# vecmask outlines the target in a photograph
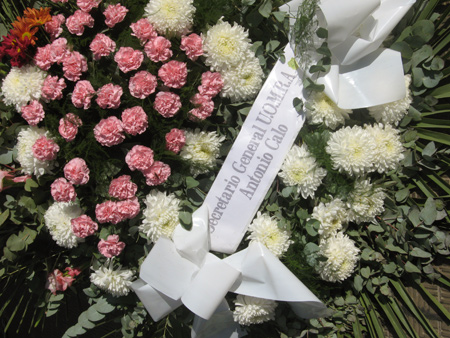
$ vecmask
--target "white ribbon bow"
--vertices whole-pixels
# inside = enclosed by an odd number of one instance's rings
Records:
[[[318,83],[325,86],[324,93],[340,107],[344,109],[352,109],[368,107],[383,104],[401,99],[406,95],[402,60],[399,52],[389,49],[380,48],[383,41],[415,2],[415,0],[365,0],[361,1],[349,0],[322,0],[319,5],[320,10],[316,14],[320,26],[328,29],[328,47],[331,52],[331,69],[325,75],[308,75]],[[280,9],[291,13],[291,25],[294,24],[298,9],[303,0],[294,0],[280,7]]]
[[[193,213],[193,228],[189,231],[178,225],[173,236],[173,241],[163,236],[158,240],[141,266],[140,278],[132,284],[132,287],[145,306],[152,318],[156,321],[164,317],[179,306],[183,304],[199,317],[194,323],[194,337],[202,336],[197,333],[204,328],[205,322],[200,319],[208,320],[215,314],[221,324],[226,323],[226,332],[237,332],[239,327],[236,323],[230,328],[229,324],[233,323],[231,313],[224,299],[225,295],[230,291],[240,294],[267,299],[289,302],[296,314],[304,318],[322,317],[329,314],[326,306],[285,267],[264,245],[254,242],[249,247],[222,260],[209,252],[208,210],[205,205]]]

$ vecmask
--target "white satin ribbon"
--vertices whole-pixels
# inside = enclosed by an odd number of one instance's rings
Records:
[[[348,0],[322,0],[319,5],[320,10],[316,13],[320,26],[328,29],[328,46],[332,54],[330,71],[325,74],[307,74],[318,83],[325,85],[324,93],[340,107],[346,109],[355,109],[373,106],[395,101],[404,98],[406,94],[404,83],[403,65],[400,53],[393,50],[381,48],[382,43],[397,24],[415,2],[415,0],[366,0],[362,1]],[[294,24],[298,9],[303,0],[294,0],[280,7],[280,9],[291,14],[291,25]]]
[[[295,313],[304,318],[312,318],[327,315],[328,311],[324,304],[287,269],[264,245],[254,242],[249,247],[222,260],[209,252],[208,208],[204,205],[193,214],[193,225],[190,231],[185,230],[181,225],[177,226],[172,240],[162,237],[158,240],[141,266],[140,278],[131,285],[133,289],[141,300],[155,322],[164,317],[179,306],[183,304],[199,317],[194,324],[194,328],[200,333],[206,325],[211,326],[206,320],[211,319],[218,322],[224,320],[222,331],[226,332],[225,336],[230,337],[230,333],[239,332],[239,325],[230,322],[232,317],[224,298],[229,291],[245,295],[274,300],[289,302]]]

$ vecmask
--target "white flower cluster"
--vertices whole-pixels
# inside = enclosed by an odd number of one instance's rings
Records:
[[[376,121],[384,124],[388,124],[397,125],[401,120],[407,113],[409,108],[412,101],[412,96],[409,88],[411,81],[411,77],[408,73],[405,77],[406,94],[404,98],[393,102],[368,108],[369,109],[369,113]]]
[[[196,10],[193,4],[193,0],[152,0],[145,6],[145,16],[157,31],[160,34],[167,36],[181,36],[186,34],[191,30],[193,23],[193,16]]]
[[[196,129],[194,132],[187,130],[185,134],[186,138],[186,143],[181,152],[180,151],[180,156],[191,163],[191,172],[194,177],[202,173],[206,173],[215,167],[219,154],[221,143],[225,140],[225,136],[220,136],[215,132],[207,132]]]
[[[107,291],[115,297],[124,296],[128,294],[132,283],[131,279],[133,278],[134,274],[132,270],[126,269],[122,269],[120,265],[115,271],[111,260],[108,266],[104,265],[99,268],[100,269],[94,271],[90,276],[90,281],[95,285],[101,289]]]
[[[321,92],[313,92],[307,99],[308,103],[305,110],[307,119],[309,123],[315,125],[324,123],[329,129],[335,130],[339,126],[345,124],[345,120],[349,118],[349,114],[351,114],[353,110],[343,109],[339,108],[325,93]]]
[[[279,227],[276,219],[272,217],[267,214],[263,214],[258,212],[257,216],[249,226],[250,235],[247,237],[252,241],[256,241],[261,243],[267,247],[275,256],[279,257],[287,251],[289,246],[294,242],[290,240],[290,232],[284,230]]]
[[[179,222],[179,200],[172,194],[166,195],[166,193],[156,190],[152,190],[146,197],[145,201],[146,207],[143,213],[144,217],[143,223],[139,226],[139,230],[146,235],[151,242],[156,242],[161,236],[165,236],[171,238],[174,231]]]
[[[367,222],[373,221],[376,216],[381,214],[384,210],[384,202],[385,194],[381,188],[375,188],[367,178],[363,180],[358,180],[355,182],[354,189],[349,195],[347,203],[349,210],[348,215],[349,221],[352,221],[356,223]]]
[[[271,320],[275,319],[275,308],[277,307],[277,303],[272,300],[263,299],[249,296],[237,295],[235,302],[234,300],[236,306],[233,312],[233,317],[235,321],[242,325],[259,324]]]
[[[45,224],[48,229],[51,236],[59,246],[70,249],[77,246],[79,243],[85,240],[76,236],[71,229],[71,220],[82,215],[83,211],[77,204],[72,203],[54,202],[47,210],[44,215]]]
[[[320,241],[319,249],[319,254],[328,259],[325,261],[320,261],[317,269],[319,272],[322,279],[331,282],[341,282],[351,275],[359,259],[359,250],[355,245],[354,241],[353,241],[341,232],[339,232],[334,235]]]
[[[331,157],[333,164],[333,168],[340,172],[344,172],[351,176],[361,176],[367,173],[375,171],[383,173],[396,168],[404,157],[403,150],[398,131],[390,126],[375,125],[364,128],[357,126],[342,128],[332,133],[326,147],[326,151]]]
[[[22,172],[30,175],[34,174],[38,177],[48,173],[52,173],[52,169],[53,169],[55,165],[55,161],[42,161],[34,157],[32,148],[35,143],[41,136],[45,136],[49,139],[49,133],[45,129],[32,126],[28,126],[30,127],[26,127],[19,132],[17,139],[17,143],[15,147],[17,150],[17,160],[20,164],[22,168]]]
[[[326,238],[336,234],[339,231],[346,225],[348,221],[347,210],[345,203],[341,200],[336,198],[330,202],[326,203],[320,202],[320,204],[314,207],[311,217],[319,221],[320,222],[320,226],[318,231],[322,238]]]
[[[21,113],[21,107],[27,105],[32,100],[38,100],[41,96],[41,90],[47,73],[37,67],[30,65],[25,65],[19,68],[17,67],[12,67],[10,71],[3,81],[1,89],[3,101],[6,105],[14,105],[17,111]]]
[[[284,161],[278,174],[282,179],[284,184],[288,186],[297,186],[298,192],[300,192],[303,198],[314,197],[314,193],[321,184],[323,179],[326,175],[326,170],[318,166],[315,159],[308,150],[307,146],[304,144],[301,146],[294,145],[288,153]]]
[[[262,85],[263,72],[258,59],[250,49],[251,45],[248,34],[243,27],[235,23],[232,27],[228,22],[224,22],[221,18],[218,23],[209,29],[203,37],[203,47],[205,58],[205,62],[212,70],[220,72],[224,81],[224,86],[221,92],[221,96],[229,98],[233,101],[244,101],[254,98],[257,94]]]

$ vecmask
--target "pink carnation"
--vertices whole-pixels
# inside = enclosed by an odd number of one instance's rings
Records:
[[[68,17],[65,23],[70,33],[75,35],[80,36],[84,33],[85,26],[92,28],[94,25],[94,20],[91,15],[81,10],[77,10],[74,14]]]
[[[82,80],[77,82],[74,88],[71,99],[73,104],[76,108],[84,108],[85,110],[89,108],[91,104],[91,100],[93,96],[96,92],[89,81],[87,80]]]
[[[128,9],[124,6],[123,6],[119,3],[115,5],[109,5],[103,13],[104,14],[106,19],[105,20],[106,25],[111,28],[115,26],[119,22],[123,21],[128,11]]]
[[[121,120],[114,116],[109,117],[101,120],[94,128],[94,135],[96,139],[101,145],[109,147],[122,143],[125,138],[123,126],[123,124]]]
[[[58,130],[61,136],[68,142],[70,142],[74,140],[78,132],[78,127],[82,125],[82,122],[80,118],[76,115],[72,113],[69,113],[64,116],[66,117],[61,118],[59,122],[59,126]]]
[[[42,104],[37,101],[38,100],[33,100],[32,102],[27,105],[21,107],[22,117],[26,120],[29,125],[35,126],[41,121],[44,119],[45,115]]]
[[[125,132],[134,136],[138,134],[144,133],[148,126],[148,119],[147,115],[143,109],[143,108],[139,106],[134,107],[130,108],[123,111],[121,116]]]
[[[150,73],[146,71],[138,71],[134,76],[130,78],[129,85],[129,89],[132,96],[137,98],[144,99],[155,91],[157,84],[157,80],[155,76]]]
[[[99,5],[101,1],[102,0],[77,0],[77,5],[82,11],[87,13],[91,11],[93,8],[97,8]]]
[[[172,57],[172,50],[170,49],[171,45],[170,41],[162,36],[158,36],[149,40],[145,45],[144,50],[147,56],[154,62],[166,61]]]
[[[184,146],[186,142],[185,132],[182,130],[175,128],[174,128],[168,133],[167,133],[165,137],[166,141],[166,149],[175,153],[179,153]]]
[[[154,163],[147,171],[143,172],[144,175],[146,179],[146,184],[150,186],[160,185],[161,184],[165,182],[171,174],[171,171],[170,166],[160,161],[155,161]]]
[[[151,23],[147,20],[147,19],[143,18],[134,23],[133,22],[130,26],[132,30],[133,33],[131,35],[136,37],[143,42],[157,36],[157,34]]]
[[[98,224],[92,220],[90,216],[84,215],[79,216],[79,217],[71,219],[71,227],[72,231],[75,235],[76,236],[81,238],[85,238],[94,234],[98,229]]]
[[[63,60],[63,66],[64,76],[69,80],[74,82],[79,80],[82,74],[82,72],[86,72],[88,70],[87,61],[85,57],[78,52],[75,51],[66,55]]]
[[[65,165],[64,170],[64,174],[65,178],[73,184],[80,185],[86,184],[89,180],[89,175],[90,171],[85,161],[81,158],[74,158]]]
[[[54,295],[56,295],[56,291],[64,291],[69,287],[70,287],[75,279],[73,275],[71,275],[67,272],[63,274],[59,269],[55,269],[47,278],[46,288],[50,290]]]
[[[74,201],[77,195],[76,194],[74,186],[64,178],[60,178],[56,179],[51,185],[51,194],[53,198],[56,202],[67,202]]]
[[[58,15],[53,15],[51,21],[47,22],[44,26],[44,30],[50,35],[51,40],[53,40],[60,36],[63,30],[61,26],[65,22],[65,18],[63,14],[56,14]]]
[[[57,156],[57,154],[60,148],[59,147],[56,143],[56,142],[51,139],[50,139],[45,136],[41,136],[39,139],[38,138],[32,147],[33,155],[36,159],[37,159],[41,161],[48,161],[55,160]]]
[[[187,36],[182,36],[181,42],[180,49],[184,51],[188,57],[190,59],[194,61],[200,56],[203,55],[202,42],[202,38],[198,35],[194,33],[191,34]]]
[[[41,91],[42,98],[47,101],[55,100],[59,100],[63,98],[63,95],[62,90],[66,88],[66,84],[64,79],[62,78],[59,79],[58,76],[54,76],[48,75],[44,81]]]
[[[112,180],[109,189],[109,195],[120,200],[124,200],[129,199],[135,197],[137,190],[137,185],[131,181],[131,177],[128,175],[124,175]]]
[[[115,54],[114,59],[118,63],[119,68],[122,72],[126,73],[133,70],[137,70],[141,65],[144,58],[143,53],[130,47],[121,47],[117,53]]]
[[[121,201],[117,202],[117,206],[120,214],[122,218],[122,220],[128,219],[132,219],[138,215],[140,211],[140,206],[137,198],[135,196],[134,198]]]
[[[197,119],[203,120],[210,116],[214,109],[214,103],[209,96],[199,94],[195,94],[191,99],[190,101],[197,107],[191,110],[190,111],[190,119],[194,120]]]
[[[218,72],[212,72],[208,71],[202,74],[202,79],[201,84],[198,88],[200,94],[203,95],[211,97],[211,98],[215,96],[222,90],[223,86],[223,80],[220,73]]]
[[[50,46],[51,58],[52,62],[56,63],[60,64],[59,63],[63,62],[67,55],[71,56],[70,55],[70,53],[67,47],[67,39],[63,38],[59,38],[55,40],[54,40]]]
[[[112,258],[113,256],[117,256],[121,253],[125,246],[125,243],[119,241],[119,236],[117,235],[108,235],[107,240],[101,239],[99,243],[98,244],[98,249],[101,254],[108,258]]]
[[[81,270],[77,268],[66,267],[65,272],[65,274],[70,275],[68,276],[74,277],[78,276],[81,272]]]
[[[96,205],[95,211],[96,215],[96,217],[99,223],[110,223],[117,224],[123,220],[118,209],[117,204],[116,202],[110,201],[106,201],[104,202]]]
[[[135,170],[144,171],[148,170],[154,161],[153,154],[153,150],[145,146],[139,145],[135,145],[127,154],[125,160],[131,170],[133,171]]]
[[[158,71],[158,75],[166,86],[174,88],[180,88],[185,85],[187,76],[187,68],[186,63],[180,62],[181,61],[172,60],[162,66]]]
[[[177,94],[169,92],[158,92],[155,98],[154,105],[154,109],[165,118],[169,118],[174,116],[178,111],[182,105],[180,98]]]
[[[43,47],[38,47],[36,53],[34,57],[35,64],[41,69],[46,71],[49,70],[53,63],[51,48],[51,45],[46,45]]]
[[[94,57],[95,60],[99,60],[102,56],[107,56],[114,51],[116,47],[116,43],[110,38],[104,34],[100,33],[98,33],[92,41],[90,45],[90,49],[93,53]]]
[[[96,101],[99,106],[104,109],[117,109],[120,105],[120,99],[123,93],[123,91],[120,85],[115,85],[110,83],[103,86],[99,89],[97,93],[97,97]]]

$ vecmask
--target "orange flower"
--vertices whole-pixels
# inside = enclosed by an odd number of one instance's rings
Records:
[[[13,29],[10,30],[11,34],[15,35],[19,40],[24,41],[26,37],[30,40],[32,45],[34,45],[37,38],[35,35],[38,30],[38,28],[37,27],[33,27],[33,25],[30,20],[26,18],[22,18],[18,17],[16,21],[12,23]]]
[[[40,9],[28,8],[24,11],[24,18],[29,19],[33,26],[36,26],[43,25],[47,22],[51,21],[52,18],[50,14],[50,8],[43,8],[41,7]]]

